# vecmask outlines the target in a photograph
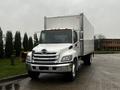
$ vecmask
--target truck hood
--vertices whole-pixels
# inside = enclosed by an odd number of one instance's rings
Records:
[[[40,44],[34,48],[32,49],[37,52],[41,52],[41,50],[45,49],[49,52],[61,52],[59,51],[64,50],[70,47],[72,44]]]

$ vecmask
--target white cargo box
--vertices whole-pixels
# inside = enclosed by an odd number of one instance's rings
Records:
[[[45,17],[45,24],[44,22],[45,28],[43,29],[64,29],[66,28],[70,29],[74,29],[79,30],[81,25],[81,16],[79,15],[76,15],[72,16],[67,16],[53,17]]]
[[[66,16],[50,17],[45,17],[44,20],[44,28],[45,30],[58,29],[73,29],[79,31],[79,35],[80,45],[81,48],[80,49],[81,54],[79,55],[83,56],[81,55],[86,55],[90,53],[94,52],[94,29],[90,22],[89,22],[83,13],[79,15]]]

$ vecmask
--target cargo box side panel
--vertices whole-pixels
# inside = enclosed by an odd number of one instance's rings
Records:
[[[86,55],[90,53],[94,52],[94,29],[90,22],[89,22],[85,16],[83,16],[83,26],[84,36],[83,34],[84,38],[83,36],[84,40],[84,45],[83,43],[84,47],[84,55]]]
[[[80,15],[76,15],[72,16],[67,16],[53,17],[47,17],[46,20],[45,24],[47,25],[45,25],[47,30],[52,29],[65,29],[65,28],[79,30],[80,28]]]

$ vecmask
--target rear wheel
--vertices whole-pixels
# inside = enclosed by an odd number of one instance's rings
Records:
[[[33,79],[38,79],[40,73],[38,72],[28,71],[28,75]]]
[[[84,60],[84,64],[87,65],[91,65],[92,61],[92,59],[91,55],[86,55],[88,56],[85,56]]]

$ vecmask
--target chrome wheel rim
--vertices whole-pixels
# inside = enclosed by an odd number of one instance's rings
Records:
[[[76,76],[75,65],[74,63],[72,66],[72,74],[73,78]]]

